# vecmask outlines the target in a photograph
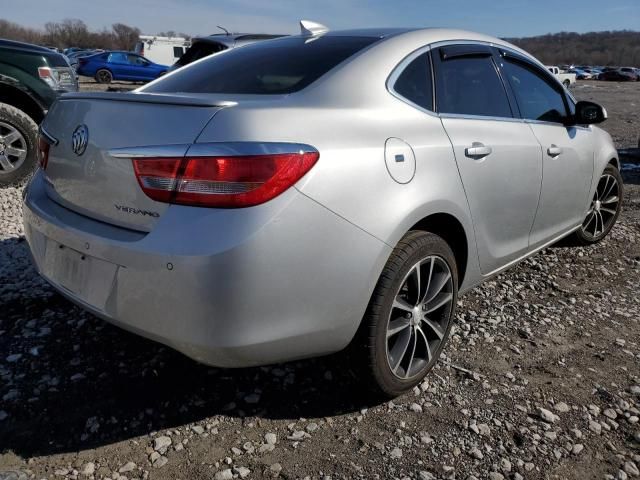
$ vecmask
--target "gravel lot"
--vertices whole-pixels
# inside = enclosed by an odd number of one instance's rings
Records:
[[[70,304],[39,279],[29,262],[22,230],[20,188],[0,190],[0,468],[0,479],[46,478],[175,479],[288,478],[509,479],[622,479],[639,477],[640,459],[640,297],[640,174],[630,169],[623,172],[627,184],[623,214],[609,237],[599,245],[582,249],[555,245],[461,298],[454,333],[441,361],[420,388],[392,402],[380,403],[366,397],[353,380],[341,355],[263,368],[224,370],[204,367],[164,347],[110,326]],[[620,147],[636,145],[639,132],[640,84],[582,83],[573,90],[578,98],[598,101],[606,107],[611,118],[604,125]]]

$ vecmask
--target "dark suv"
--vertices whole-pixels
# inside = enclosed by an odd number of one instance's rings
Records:
[[[18,183],[30,174],[36,166],[37,134],[37,127],[56,98],[63,92],[78,90],[77,76],[64,56],[47,48],[14,41],[0,39],[0,186]]]
[[[172,71],[212,54],[220,52],[224,50],[235,48],[260,41],[279,38],[286,35],[268,34],[215,34],[205,37],[196,37],[191,40],[191,45],[187,50],[180,58],[170,69]]]

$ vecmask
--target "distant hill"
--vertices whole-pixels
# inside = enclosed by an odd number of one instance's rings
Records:
[[[640,67],[640,31],[615,31],[593,32],[583,34],[568,32],[523,38],[511,38],[506,40],[524,49],[546,64],[560,65],[558,64],[634,66]]]

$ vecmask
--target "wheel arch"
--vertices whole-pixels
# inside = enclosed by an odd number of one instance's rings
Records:
[[[25,91],[5,83],[0,83],[0,103],[4,103],[12,106],[22,111],[32,118],[35,123],[38,124],[42,121],[45,115],[45,109]]]
[[[470,254],[469,249],[470,243],[469,238],[462,223],[453,214],[441,212],[431,214],[421,219],[412,226],[409,230],[418,230],[433,233],[443,238],[453,251],[458,272],[458,287],[463,284],[467,269]]]
[[[105,71],[109,72],[112,78],[112,80],[115,80],[115,77],[113,72],[109,67],[105,66],[101,66],[97,68],[96,67],[94,75],[92,76],[97,77],[100,71]]]

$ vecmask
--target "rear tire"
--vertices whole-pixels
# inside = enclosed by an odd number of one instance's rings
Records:
[[[581,227],[572,235],[571,239],[579,245],[589,245],[597,243],[606,237],[616,223],[621,210],[623,194],[623,180],[617,168],[612,165],[608,165],[603,172],[600,178],[589,209]]]
[[[565,80],[563,83],[565,87],[566,88],[568,89],[570,87],[571,83],[569,80]]]
[[[35,169],[37,162],[37,140],[38,128],[35,122],[24,112],[8,104],[0,103],[0,186],[17,185],[27,178]]]
[[[112,82],[113,78],[113,77],[112,73],[108,70],[104,69],[101,69],[96,72],[95,78],[98,83],[104,84],[108,84]]]
[[[421,382],[435,364],[447,340],[453,321],[458,291],[458,276],[454,255],[448,244],[440,237],[431,233],[419,231],[410,231],[402,239],[392,253],[378,281],[354,343],[355,364],[359,366],[359,375],[375,393],[388,397],[395,397],[410,390]]]

